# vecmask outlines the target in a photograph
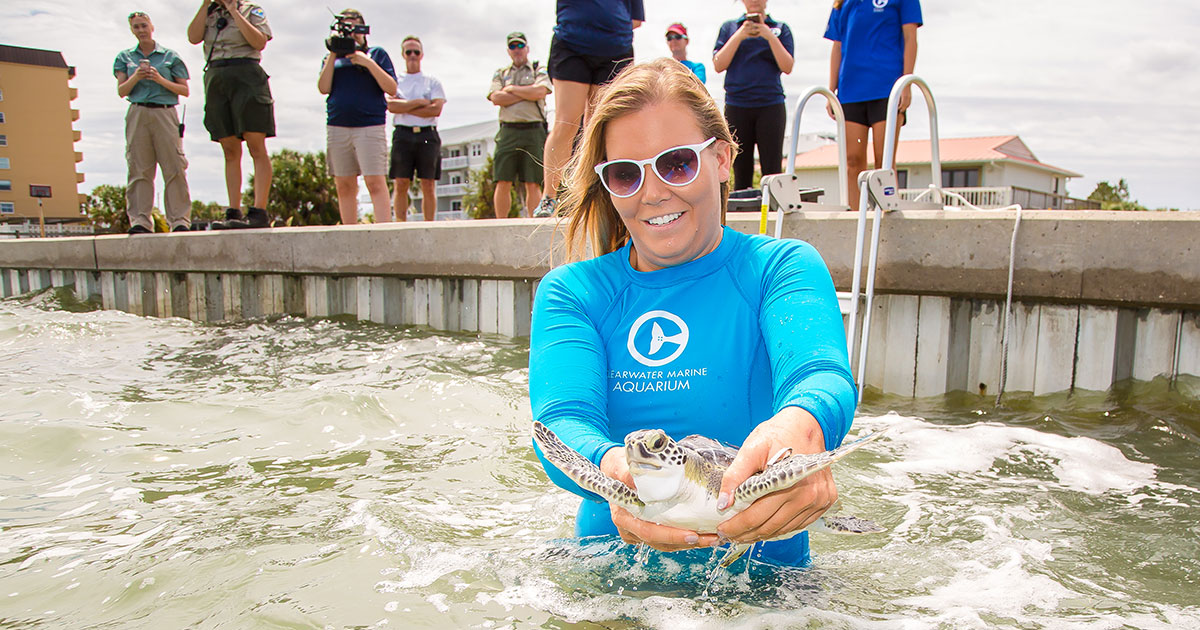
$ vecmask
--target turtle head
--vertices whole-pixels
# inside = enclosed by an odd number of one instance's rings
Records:
[[[670,436],[660,429],[634,431],[625,437],[625,451],[630,473],[633,478],[640,498],[644,501],[650,502],[666,500],[676,495],[685,476],[686,452]]]

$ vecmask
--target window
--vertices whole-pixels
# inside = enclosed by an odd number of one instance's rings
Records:
[[[897,184],[898,188],[903,189],[908,188],[908,170],[897,170]]]
[[[471,145],[471,156],[482,156],[482,147],[479,143]]]
[[[456,212],[462,210],[462,202],[457,200],[451,202],[451,210]]]
[[[458,184],[462,183],[461,176],[457,175],[452,175],[450,178],[450,184]]]
[[[942,188],[975,187],[979,187],[979,169],[951,169],[942,171]]]
[[[0,123],[2,123],[6,122],[4,113],[2,112],[0,112]]]
[[[0,158],[0,170],[6,170],[11,168],[10,163],[10,158]]]
[[[0,191],[12,191],[12,184],[11,180],[0,180]]]
[[[2,134],[0,134],[0,146],[8,146],[7,137],[6,135]]]
[[[15,204],[12,202],[0,202],[0,214],[15,214]]]
[[[456,148],[450,151],[450,157],[457,157],[461,156],[461,152],[460,149]]]
[[[3,101],[3,92],[4,91],[0,90],[0,101]]]

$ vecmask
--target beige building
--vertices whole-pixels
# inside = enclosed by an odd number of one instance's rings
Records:
[[[51,198],[42,199],[44,216],[48,224],[83,220],[78,184],[83,181],[83,174],[76,171],[83,155],[74,148],[81,135],[71,124],[79,119],[79,110],[71,108],[78,91],[68,84],[75,74],[75,68],[67,65],[60,52],[4,45],[0,45],[0,223],[34,221],[39,217],[38,199],[31,196],[30,186],[50,187]]]

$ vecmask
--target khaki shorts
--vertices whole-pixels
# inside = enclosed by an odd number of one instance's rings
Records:
[[[355,176],[386,176],[388,172],[389,160],[386,125],[362,127],[347,127],[327,125],[327,162],[330,172],[334,177]]]

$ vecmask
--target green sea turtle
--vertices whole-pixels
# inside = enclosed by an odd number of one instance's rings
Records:
[[[793,454],[787,449],[776,454],[765,470],[750,477],[734,491],[732,507],[722,511],[716,508],[723,474],[733,461],[738,450],[706,437],[693,434],[677,442],[660,429],[633,431],[625,437],[625,453],[636,490],[606,475],[593,463],[566,445],[544,424],[534,421],[534,440],[548,461],[583,489],[596,493],[612,504],[621,506],[640,519],[703,533],[715,533],[718,525],[747,507],[758,498],[790,487],[812,474],[825,468],[881,435],[878,430],[832,450],[814,454]],[[870,521],[856,517],[826,515],[807,529],[852,534],[876,533],[883,530]],[[730,549],[720,564],[727,566],[743,554],[751,545],[739,544]],[[795,531],[774,540],[789,538],[800,532]]]

